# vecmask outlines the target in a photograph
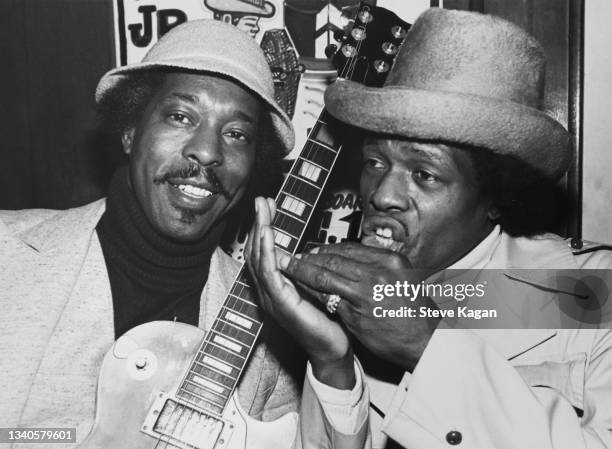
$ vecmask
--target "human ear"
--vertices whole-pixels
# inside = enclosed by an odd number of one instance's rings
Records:
[[[135,130],[136,129],[132,127],[123,131],[122,136],[121,134],[121,139],[123,150],[126,155],[130,155],[132,150],[133,141]]]

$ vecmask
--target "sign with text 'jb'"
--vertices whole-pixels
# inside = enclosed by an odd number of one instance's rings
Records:
[[[123,65],[140,61],[153,44],[170,29],[188,20],[203,19],[214,19],[233,24],[249,34],[260,42],[265,31],[284,27],[282,0],[117,0],[114,2],[116,65]]]

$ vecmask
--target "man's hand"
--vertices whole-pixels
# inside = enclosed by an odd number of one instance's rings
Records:
[[[418,362],[440,320],[439,318],[427,317],[402,318],[376,317],[372,314],[374,306],[381,306],[386,309],[397,309],[405,305],[418,310],[422,305],[437,310],[435,303],[428,297],[417,298],[412,302],[404,296],[390,296],[377,303],[373,302],[373,287],[378,284],[388,284],[395,285],[397,281],[418,284],[430,275],[432,271],[412,269],[407,258],[396,252],[348,242],[320,247],[318,252],[281,260],[280,266],[286,275],[299,285],[311,292],[324,304],[327,300],[327,294],[339,294],[342,299],[338,306],[337,313],[347,328],[362,344],[376,355],[412,372]]]
[[[275,202],[270,199],[257,198],[255,203],[256,211],[256,220],[250,232],[245,251],[246,260],[257,287],[261,304],[265,311],[270,315],[295,338],[308,354],[315,377],[323,383],[339,389],[351,389],[355,382],[352,350],[347,333],[339,322],[330,318],[316,301],[307,299],[296,288],[294,284],[283,275],[279,269],[279,264],[288,265],[290,256],[274,248],[273,230],[270,225],[275,212]]]

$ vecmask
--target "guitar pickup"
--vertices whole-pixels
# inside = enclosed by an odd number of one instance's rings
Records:
[[[157,397],[149,411],[141,428],[142,432],[175,447],[186,449],[221,449],[226,447],[233,431],[233,424],[217,416],[213,415],[181,402],[165,393],[160,393]]]

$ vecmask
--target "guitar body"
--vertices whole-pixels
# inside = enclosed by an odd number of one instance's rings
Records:
[[[172,439],[166,441],[143,432],[143,426],[153,427],[165,399],[176,399],[173,394],[195,356],[206,332],[196,327],[176,322],[158,321],[141,325],[129,331],[117,340],[104,359],[99,377],[95,423],[88,437],[79,447],[83,449],[122,448],[131,449],[188,447]],[[211,439],[208,444],[200,444],[189,447],[202,448],[290,448],[297,430],[297,413],[290,413],[274,421],[262,422],[249,417],[242,409],[235,393],[226,408],[222,418],[228,422],[220,436]],[[195,416],[196,407],[188,406],[193,409],[186,415]],[[178,422],[173,427],[178,431],[178,427],[185,424]],[[158,414],[153,410],[158,402]]]

